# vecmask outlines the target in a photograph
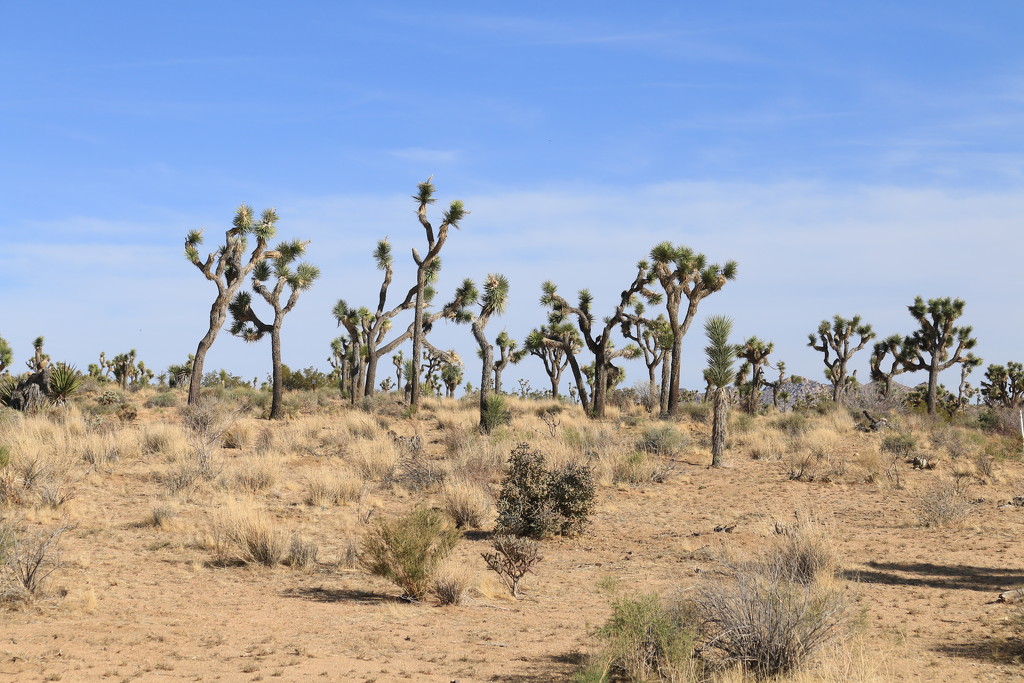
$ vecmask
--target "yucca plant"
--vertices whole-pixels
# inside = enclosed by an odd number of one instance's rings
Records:
[[[727,342],[732,329],[732,320],[724,316],[713,316],[708,318],[705,324],[705,330],[709,343],[705,350],[708,366],[703,374],[710,387],[714,387],[713,398],[712,448],[712,467],[722,466],[722,455],[725,449],[726,429],[728,414],[728,404],[726,389],[734,377],[733,362],[736,356],[736,347]]]
[[[0,405],[6,406],[10,406],[13,393],[17,385],[17,379],[14,377],[9,375],[0,377]]]
[[[52,403],[59,405],[65,405],[69,398],[79,390],[82,380],[81,374],[74,365],[58,362],[51,368],[49,383],[49,396]]]

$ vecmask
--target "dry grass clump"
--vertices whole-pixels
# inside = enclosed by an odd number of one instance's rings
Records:
[[[153,506],[148,517],[145,522],[146,525],[166,530],[171,528],[174,520],[178,514],[178,507],[169,503],[164,503]]]
[[[317,564],[319,552],[319,546],[314,542],[304,539],[300,534],[293,534],[290,539],[289,544],[289,549],[287,561],[290,567],[301,569],[309,569],[313,567]]]
[[[917,498],[914,507],[921,524],[927,527],[942,527],[960,524],[972,514],[972,505],[966,494],[966,487],[954,481],[947,481],[932,485],[923,491]]]
[[[778,564],[777,571],[788,577],[793,581],[803,584],[812,584],[821,578],[834,576],[838,563],[837,553],[831,539],[831,525],[806,512],[798,511],[793,522],[788,523],[776,522],[775,527],[776,536],[768,556],[764,561]]]
[[[228,500],[215,516],[211,529],[218,564],[229,564],[233,562],[274,566],[281,563],[286,558],[286,544],[285,537],[264,512],[258,509],[252,504]]]
[[[792,450],[792,439],[773,431],[764,430],[746,435],[744,441],[746,451],[752,459],[762,461],[774,461],[781,460],[784,454]]]
[[[434,578],[430,591],[437,599],[440,605],[460,605],[476,585],[477,581],[477,574],[464,565],[447,562],[439,567]]]
[[[251,425],[245,422],[240,421],[230,426],[223,434],[221,438],[221,447],[228,449],[244,449],[249,447],[253,440],[253,431]]]
[[[457,528],[465,528],[474,529],[481,528],[486,520],[491,509],[491,502],[489,494],[483,486],[468,479],[460,479],[446,482],[441,495],[442,507],[451,517],[455,523]]]
[[[185,451],[187,444],[184,434],[181,429],[167,424],[160,423],[158,424],[147,424],[142,428],[139,440],[141,454],[146,455],[162,455],[172,458]]]
[[[18,602],[28,600],[41,594],[49,577],[63,566],[59,547],[60,539],[71,527],[62,525],[53,529],[30,532],[26,527],[8,519],[0,523],[0,600],[7,602]]]
[[[393,478],[400,459],[402,455],[392,440],[383,438],[376,441],[357,441],[353,443],[349,462],[364,479],[376,481],[387,481]]]
[[[344,503],[358,501],[365,489],[365,481],[357,474],[347,469],[321,468],[307,475],[306,480],[306,491],[304,501],[307,505],[325,507],[340,505]]]
[[[252,457],[241,460],[235,468],[230,481],[231,485],[248,493],[254,494],[269,490],[276,484],[280,474],[280,469],[276,460],[265,457]]]

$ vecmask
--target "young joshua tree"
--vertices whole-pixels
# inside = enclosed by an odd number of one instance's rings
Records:
[[[185,257],[217,286],[217,294],[210,309],[208,330],[199,343],[194,358],[189,386],[188,405],[194,405],[199,399],[205,358],[217,335],[227,320],[228,307],[250,273],[267,256],[266,249],[267,241],[275,236],[278,217],[274,209],[265,209],[257,222],[254,216],[252,208],[243,204],[236,211],[232,227],[225,232],[225,244],[202,260],[197,247],[203,242],[203,229],[190,231],[185,240]],[[246,256],[249,235],[256,237],[256,244],[253,250]]]
[[[973,354],[963,354],[976,345],[977,340],[971,336],[973,329],[969,326],[956,327],[955,322],[963,313],[965,303],[962,299],[941,298],[925,301],[917,296],[914,303],[907,308],[921,327],[903,340],[906,355],[903,359],[903,366],[908,371],[926,371],[928,375],[928,387],[926,397],[928,412],[932,416],[936,413],[938,378],[939,373],[957,364],[970,363],[974,366],[980,363]]]
[[[574,326],[565,322],[549,321],[549,323],[531,331],[525,341],[524,348],[530,354],[540,358],[551,383],[552,398],[559,398],[560,379],[565,369],[582,347],[582,341]],[[582,377],[578,367],[574,371],[578,383]]]
[[[302,291],[308,290],[319,276],[321,271],[315,266],[302,261],[292,268],[293,262],[304,254],[307,242],[293,241],[280,243],[275,251],[271,252],[256,264],[252,272],[252,287],[273,309],[273,319],[269,324],[256,315],[251,306],[251,295],[246,291],[238,292],[229,306],[233,321],[231,333],[242,338],[247,342],[257,342],[269,333],[271,337],[272,371],[272,402],[269,419],[283,419],[283,381],[280,334],[285,316],[295,307]],[[291,290],[286,302],[282,304],[282,296],[286,286]]]
[[[665,414],[675,414],[679,401],[679,390],[682,341],[690,326],[701,301],[724,287],[726,282],[736,277],[738,267],[736,261],[729,261],[723,266],[707,264],[705,255],[696,253],[686,246],[675,246],[666,241],[655,246],[651,251],[652,271],[665,292],[665,303],[672,335],[672,349],[666,362],[670,363],[668,399]],[[680,319],[682,298],[687,298],[687,306]]]
[[[657,376],[657,366],[662,365],[662,376],[660,396],[660,413],[666,414],[668,398],[668,386],[670,378],[670,363],[665,362],[671,352],[673,339],[670,325],[664,315],[659,314],[656,319],[643,318],[644,308],[643,304],[638,302],[635,306],[632,314],[626,314],[620,328],[624,337],[636,342],[643,355],[649,378],[649,386],[653,392],[658,385]]]
[[[0,375],[5,374],[13,362],[13,352],[8,342],[2,337],[0,337]]]
[[[1001,407],[1013,409],[1018,409],[1024,406],[1024,365],[1010,360],[1006,366],[992,364],[987,367],[985,374],[985,380],[981,382],[981,393],[987,406],[994,407]]]
[[[860,315],[847,320],[836,314],[831,324],[826,320],[821,321],[816,334],[809,334],[808,346],[824,354],[825,376],[833,385],[833,401],[838,402],[841,396],[848,390],[851,383],[847,373],[849,361],[856,352],[864,348],[868,342],[876,337],[870,325],[861,323]],[[857,335],[856,346],[850,338]]]
[[[873,381],[882,383],[881,392],[882,396],[889,397],[892,386],[892,381],[894,377],[905,372],[904,361],[907,355],[907,350],[904,345],[904,339],[897,335],[891,335],[874,345],[870,359],[871,377]],[[891,357],[888,372],[882,368],[887,357]]]
[[[454,301],[445,308],[452,311],[452,318],[458,323],[470,323],[473,334],[479,346],[483,362],[480,391],[480,429],[488,433],[493,425],[485,418],[493,389],[494,363],[494,348],[485,335],[485,329],[492,315],[500,315],[504,312],[508,302],[509,282],[503,274],[489,274],[484,283],[483,293],[479,292],[472,280],[466,279],[456,292]],[[474,314],[467,308],[477,303],[480,307],[479,312]]]
[[[494,362],[494,390],[496,394],[502,394],[502,384],[501,382],[503,370],[510,364],[517,364],[524,358],[527,353],[526,349],[517,349],[518,343],[504,329],[497,337],[495,341],[498,349],[498,357]]]
[[[646,261],[640,261],[637,265],[637,274],[631,284],[621,293],[620,300],[612,315],[605,319],[603,327],[596,329],[592,309],[593,297],[586,288],[578,293],[578,304],[574,307],[558,294],[556,286],[550,280],[542,285],[541,304],[551,308],[555,321],[560,323],[569,315],[575,316],[577,325],[587,347],[594,356],[594,375],[592,404],[587,412],[594,419],[604,419],[606,397],[609,385],[609,374],[614,358],[627,355],[634,357],[640,353],[639,349],[631,345],[615,351],[611,336],[612,331],[621,324],[626,308],[635,303],[635,297],[640,293],[651,302],[658,302],[659,296],[648,288],[654,277]],[[576,375],[576,381],[581,400],[586,410],[585,391],[581,375]],[[571,356],[570,361],[575,376],[578,371],[575,359]],[[549,338],[555,342],[562,342],[565,350],[564,342],[557,338]]]
[[[50,364],[50,356],[43,351],[44,345],[44,337],[40,336],[33,340],[33,347],[34,353],[33,357],[26,361],[26,365],[32,373],[37,373],[42,372]]]
[[[746,409],[748,413],[755,414],[760,406],[761,388],[764,384],[764,368],[768,363],[768,356],[774,351],[774,344],[761,340],[755,336],[748,339],[741,345],[736,346],[736,357],[745,360],[739,371],[742,377],[749,371],[751,376],[748,386],[749,392],[746,396]]]
[[[712,432],[712,467],[721,467],[723,454],[725,449],[728,414],[728,403],[727,388],[735,376],[733,362],[736,356],[736,347],[728,343],[728,339],[732,329],[732,320],[724,316],[712,316],[705,321],[705,332],[709,343],[705,350],[707,365],[704,376],[712,392],[713,411]]]
[[[427,217],[427,207],[435,202],[433,195],[436,187],[428,180],[418,184],[417,194],[412,198],[418,203],[417,216],[426,233],[428,250],[422,257],[414,247],[412,251],[413,259],[417,266],[415,292],[415,311],[412,336],[413,340],[412,356],[415,363],[419,363],[422,356],[425,324],[424,319],[424,309],[428,302],[427,287],[430,274],[437,272],[439,252],[446,241],[450,227],[458,229],[460,220],[467,214],[461,201],[455,200],[451,202],[448,211],[443,214],[443,219],[436,232]],[[418,373],[414,373],[411,380],[410,406],[414,409],[420,406],[420,378]]]

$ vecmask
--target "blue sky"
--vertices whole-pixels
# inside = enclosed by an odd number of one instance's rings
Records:
[[[661,240],[691,245],[714,261],[739,260],[740,278],[703,303],[700,316],[720,312],[736,319],[736,339],[755,334],[773,341],[792,372],[820,379],[821,359],[804,345],[821,318],[859,313],[883,335],[912,330],[906,307],[915,297],[962,296],[986,362],[1021,360],[1020,272],[1014,264],[1024,245],[1024,52],[1019,37],[1024,8],[1017,2],[711,3],[462,3],[121,3],[7,6],[0,62],[0,236],[1,335],[12,344],[20,366],[41,333],[52,356],[81,366],[132,347],[154,368],[183,360],[202,336],[213,289],[180,254],[185,232],[205,225],[209,239],[227,227],[237,204],[278,208],[280,237],[310,239],[309,257],[324,273],[285,323],[284,359],[291,367],[324,366],[330,340],[338,334],[329,309],[338,298],[368,306],[380,281],[369,257],[377,238],[389,235],[397,253],[396,285],[407,288],[412,274],[408,250],[424,241],[409,198],[417,182],[433,174],[441,204],[460,197],[472,213],[446,247],[439,295],[444,298],[463,278],[503,272],[512,280],[510,311],[490,325],[521,338],[544,318],[537,301],[542,280],[553,279],[567,296],[584,286],[595,291],[598,314],[609,311],[637,261]],[[268,373],[269,347],[245,345],[223,333],[206,362],[249,377]],[[441,327],[434,343],[460,348],[476,385],[475,347],[468,329]],[[684,346],[684,383],[699,385],[703,340],[696,326]],[[539,361],[528,359],[509,374],[544,386]],[[630,367],[631,382],[644,376],[638,362]],[[853,362],[866,374],[866,355]]]

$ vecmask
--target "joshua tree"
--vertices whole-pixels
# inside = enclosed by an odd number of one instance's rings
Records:
[[[405,365],[404,356],[403,352],[400,350],[393,354],[391,359],[395,368],[396,376],[396,387],[400,389],[402,387],[403,369]]]
[[[1010,360],[1006,366],[992,364],[987,367],[985,374],[985,380],[981,382],[981,394],[987,406],[994,407],[1001,407],[1013,409],[1019,409],[1024,403],[1024,365]]]
[[[295,307],[302,291],[309,289],[321,273],[317,267],[305,262],[300,262],[292,269],[293,262],[304,254],[307,242],[293,241],[280,243],[275,250],[257,263],[252,271],[252,287],[273,309],[273,321],[267,324],[251,308],[252,296],[246,291],[238,292],[229,307],[233,320],[231,333],[242,338],[247,342],[257,342],[269,332],[271,337],[272,375],[272,402],[269,419],[283,419],[283,381],[280,334],[285,316]],[[281,297],[286,286],[291,290],[287,300],[282,306]]]
[[[774,349],[774,343],[766,342],[754,336],[746,340],[743,344],[736,347],[736,356],[744,360],[739,372],[740,377],[745,377],[748,371],[750,375],[750,380],[745,389],[750,391],[746,395],[746,411],[752,414],[756,413],[760,405],[761,388],[764,384],[764,368],[768,361],[768,357]]]
[[[8,342],[2,337],[0,337],[0,374],[5,374],[13,362],[13,352]]]
[[[255,220],[252,208],[243,204],[237,209],[232,227],[225,232],[225,244],[202,260],[197,247],[203,242],[203,229],[190,231],[185,240],[185,257],[217,286],[217,294],[210,310],[208,330],[199,343],[194,358],[189,388],[188,404],[192,405],[199,401],[205,357],[227,319],[228,307],[250,273],[267,256],[266,243],[275,236],[278,217],[273,209],[264,210],[259,221]],[[244,253],[248,248],[247,235],[254,235],[257,244],[247,258]]]
[[[478,291],[473,281],[467,278],[456,292],[454,301],[445,308],[451,310],[453,319],[460,323],[470,323],[473,334],[479,346],[483,362],[480,392],[480,429],[487,433],[493,425],[486,419],[487,412],[493,389],[494,363],[494,350],[485,333],[485,329],[492,315],[500,315],[504,312],[508,302],[509,282],[503,274],[489,274],[485,280],[482,294]],[[479,303],[479,311],[475,314],[469,311],[468,307]]]
[[[723,266],[707,264],[705,255],[696,253],[686,246],[675,246],[666,241],[655,246],[651,251],[652,271],[665,292],[665,301],[672,337],[672,348],[665,362],[670,363],[668,399],[665,414],[675,413],[679,402],[679,390],[682,340],[687,333],[701,301],[724,287],[726,282],[736,277],[738,267],[736,261],[729,261]],[[680,320],[681,300],[685,297],[689,303]]]
[[[532,330],[525,341],[524,348],[530,354],[540,358],[551,383],[552,398],[558,399],[560,380],[564,370],[582,347],[582,341],[574,326],[565,322],[550,321],[548,325]],[[581,380],[578,368],[574,372],[577,376],[577,383]]]
[[[838,402],[841,396],[849,389],[850,379],[847,374],[848,364],[853,355],[865,347],[867,343],[876,337],[870,325],[861,323],[860,315],[847,320],[836,314],[831,324],[826,320],[821,321],[816,334],[808,334],[809,341],[808,346],[824,354],[825,376],[833,385],[833,401]],[[857,342],[855,346],[850,338],[857,334]],[[834,353],[835,357],[830,356]]]
[[[179,365],[170,365],[167,370],[168,384],[172,388],[177,387],[183,384],[187,385],[189,383],[194,362],[194,356],[189,354],[186,362]]]
[[[712,434],[712,467],[720,467],[722,463],[722,456],[725,450],[728,415],[728,402],[727,387],[732,381],[735,375],[733,361],[736,355],[736,347],[728,343],[728,339],[732,329],[732,320],[724,316],[712,316],[705,321],[705,332],[708,339],[708,345],[705,349],[707,368],[704,373],[705,380],[712,391],[713,411]]]
[[[331,355],[327,360],[332,369],[331,375],[337,378],[339,385],[340,394],[344,397],[346,389],[346,366],[348,355],[348,341],[343,337],[338,337],[331,341]]]
[[[658,365],[662,365],[662,376],[660,398],[660,409],[662,414],[666,413],[668,398],[668,386],[670,379],[670,363],[663,363],[670,353],[674,342],[668,320],[662,314],[654,319],[643,318],[644,309],[643,304],[638,302],[635,306],[633,314],[626,314],[621,325],[621,331],[624,337],[636,342],[643,355],[648,372],[649,383],[652,393],[658,385],[657,374]]]
[[[976,345],[977,340],[971,336],[973,329],[969,326],[958,327],[953,324],[963,313],[965,302],[959,299],[943,298],[925,301],[918,296],[908,310],[921,326],[903,341],[906,354],[902,362],[907,371],[928,371],[928,385],[926,400],[929,414],[935,414],[939,372],[959,363],[979,363],[972,354],[963,354]]]
[[[907,352],[904,346],[904,340],[898,335],[891,335],[874,345],[872,354],[870,359],[871,377],[873,381],[882,383],[881,394],[885,397],[890,396],[893,377],[906,372],[904,362]],[[891,357],[888,373],[883,369],[882,365],[887,357]]]
[[[454,397],[455,391],[463,379],[464,374],[462,366],[449,363],[445,363],[441,370],[441,379],[445,386],[446,392],[446,396],[450,398]]]
[[[524,358],[527,353],[526,349],[517,349],[518,343],[503,330],[497,337],[495,341],[498,349],[499,356],[494,362],[494,390],[496,394],[502,394],[502,385],[501,380],[504,369],[510,364],[517,364]]]
[[[36,373],[42,372],[50,364],[50,356],[43,351],[44,345],[44,337],[40,336],[33,340],[33,346],[34,354],[32,358],[25,362],[31,372]]]
[[[429,177],[425,182],[419,183],[417,194],[412,198],[418,203],[417,216],[426,233],[428,250],[422,258],[416,248],[412,250],[413,259],[417,266],[415,292],[415,311],[412,336],[413,340],[412,355],[415,363],[421,361],[425,331],[424,310],[429,298],[427,288],[431,273],[436,273],[439,266],[438,255],[446,240],[451,227],[458,228],[460,220],[467,214],[461,201],[455,200],[450,203],[449,210],[443,214],[443,219],[435,234],[434,228],[427,218],[427,207],[435,202],[433,195],[435,188]],[[418,409],[420,396],[420,379],[418,373],[414,373],[411,380],[410,406]]]
[[[556,285],[549,281],[542,285],[541,304],[550,307],[554,316],[553,321],[561,323],[566,316],[573,315],[587,347],[594,356],[593,401],[587,413],[594,419],[604,419],[609,373],[614,358],[627,355],[634,356],[640,353],[638,348],[631,345],[615,351],[611,338],[611,331],[621,324],[626,308],[634,304],[636,295],[641,294],[651,301],[657,301],[658,296],[647,288],[653,278],[647,261],[640,261],[637,265],[637,273],[632,283],[621,293],[620,300],[612,315],[605,319],[603,327],[595,330],[592,309],[593,298],[588,290],[581,290],[578,294],[578,304],[573,306],[557,293]],[[570,359],[581,400],[587,410],[585,391],[574,356]],[[555,342],[561,342],[564,350],[568,351],[568,344],[558,337],[548,337]]]
[[[775,409],[779,409],[779,401],[782,387],[786,380],[785,369],[786,371],[786,366],[785,362],[780,360],[776,363],[775,367],[779,374],[777,379],[773,382],[764,381],[764,385],[772,388],[773,392],[772,396],[773,406]]]

